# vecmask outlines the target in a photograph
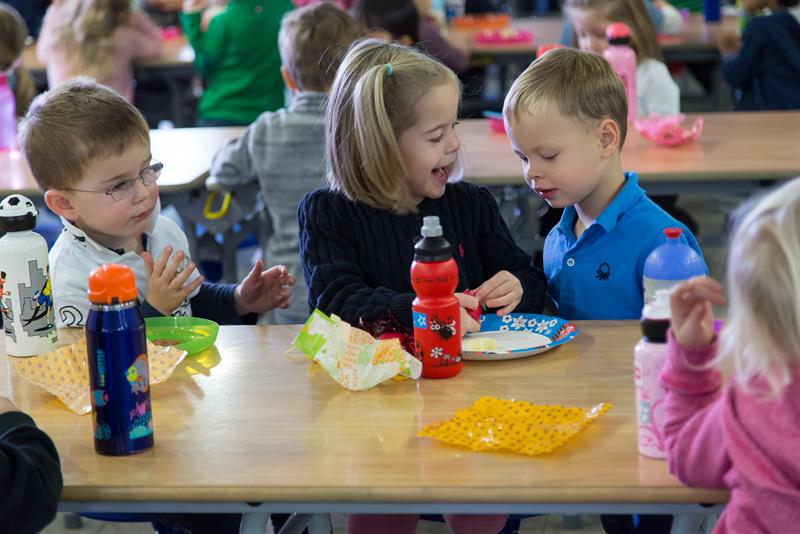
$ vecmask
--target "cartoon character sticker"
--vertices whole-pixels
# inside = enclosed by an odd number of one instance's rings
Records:
[[[126,373],[126,377],[132,388],[132,393],[146,393],[149,389],[149,385],[148,362],[146,352],[137,357],[133,364],[128,369]]]

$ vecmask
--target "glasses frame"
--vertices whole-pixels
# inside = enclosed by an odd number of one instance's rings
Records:
[[[151,164],[142,169],[136,177],[131,179],[134,181],[134,187],[136,180],[140,181],[145,187],[148,187],[157,181],[165,165],[157,160],[151,159]],[[110,197],[114,202],[123,200],[131,196],[129,194],[121,198],[115,198],[112,189],[123,182],[118,182],[115,186],[111,186],[105,190],[86,190],[67,188],[63,188],[64,191],[104,194]],[[149,172],[155,173],[155,177],[151,180],[147,180],[144,175]]]

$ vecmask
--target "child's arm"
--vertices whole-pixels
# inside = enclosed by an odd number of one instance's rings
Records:
[[[224,14],[216,17],[210,22],[206,32],[201,31],[202,9],[197,10],[187,9],[188,2],[184,2],[184,10],[180,15],[181,24],[189,42],[195,51],[195,67],[202,76],[206,77],[211,76],[225,55],[229,37],[224,20]],[[204,1],[199,3],[204,6]]]
[[[722,304],[721,286],[711,278],[699,277],[678,287],[671,296],[672,323],[668,343],[668,359],[659,380],[666,391],[664,432],[669,452],[670,471],[683,482],[689,485],[707,487],[724,487],[723,477],[730,467],[730,461],[725,448],[723,435],[724,399],[720,399],[722,376],[719,370],[711,364],[717,352],[711,304]]]
[[[769,39],[767,31],[762,25],[762,17],[754,17],[744,28],[739,51],[731,50],[730,39],[720,35],[718,45],[723,56],[722,67],[724,78],[732,88],[737,89],[745,87],[753,76],[753,71],[757,66],[765,44],[765,39]]]
[[[0,397],[0,496],[0,532],[39,532],[55,518],[58,501],[63,483],[58,455],[55,446],[47,435],[37,428],[33,420],[25,414],[17,411],[13,404],[7,399]]]
[[[350,324],[359,325],[362,318],[366,322],[392,317],[403,326],[410,328],[412,324],[411,309],[414,293],[401,293],[386,287],[370,287],[365,280],[365,275],[357,260],[358,256],[354,244],[342,236],[350,236],[350,229],[340,227],[336,212],[347,208],[337,204],[327,192],[317,192],[305,196],[301,202],[298,211],[301,257],[304,275],[308,286],[308,296],[311,309],[317,308],[327,314],[335,314]]]
[[[484,273],[489,274],[487,281],[501,271],[507,271],[519,280],[523,291],[522,297],[519,303],[513,311],[540,313],[544,306],[546,291],[546,277],[542,271],[533,267],[531,257],[516,245],[507,226],[501,216],[495,199],[487,189],[480,187],[478,197],[480,218],[479,227],[484,231],[480,234],[479,241],[480,259]]]
[[[267,162],[264,162],[266,152],[265,148],[268,129],[260,118],[248,127],[240,138],[233,140],[219,150],[215,156],[211,166],[210,175],[206,182],[208,189],[220,189],[228,191],[234,190],[239,186],[254,182],[258,179],[253,159],[262,159],[263,167],[267,167]]]
[[[53,21],[54,17],[53,12],[61,7],[55,2],[47,10],[43,19],[39,36],[36,42],[36,54],[39,61],[46,65],[47,64],[55,30]]]

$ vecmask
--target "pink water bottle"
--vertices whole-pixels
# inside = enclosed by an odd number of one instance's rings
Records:
[[[641,324],[643,337],[634,348],[634,372],[637,407],[638,450],[640,454],[648,457],[662,459],[667,455],[666,445],[663,433],[665,392],[657,380],[665,363],[667,355],[667,333],[670,323],[669,290],[657,290],[654,302],[645,305]]]
[[[616,22],[609,25],[606,30],[606,35],[609,45],[603,53],[604,57],[608,60],[621,79],[625,90],[628,108],[628,122],[632,123],[637,116],[637,103],[636,82],[637,62],[636,53],[630,46],[630,30],[624,23]]]
[[[16,109],[15,96],[8,82],[8,78],[6,72],[0,71],[0,151],[8,151],[16,149]]]

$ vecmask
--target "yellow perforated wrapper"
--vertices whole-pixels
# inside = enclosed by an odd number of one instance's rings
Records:
[[[86,352],[86,343],[83,339],[78,342],[63,346],[56,350],[28,358],[8,357],[11,367],[24,378],[34,384],[43,388],[63,402],[68,408],[80,415],[91,412],[91,404]],[[169,346],[157,346],[147,340],[149,380],[151,385],[165,381],[186,355],[185,351]]]
[[[506,450],[532,456],[555,451],[572,438],[589,424],[611,408],[609,403],[601,403],[589,409],[556,405],[535,405],[525,401],[503,400],[491,397],[482,397],[470,407],[457,412],[454,417],[441,423],[426,426],[417,434],[422,437],[429,437],[454,445],[464,446],[476,451]]]

